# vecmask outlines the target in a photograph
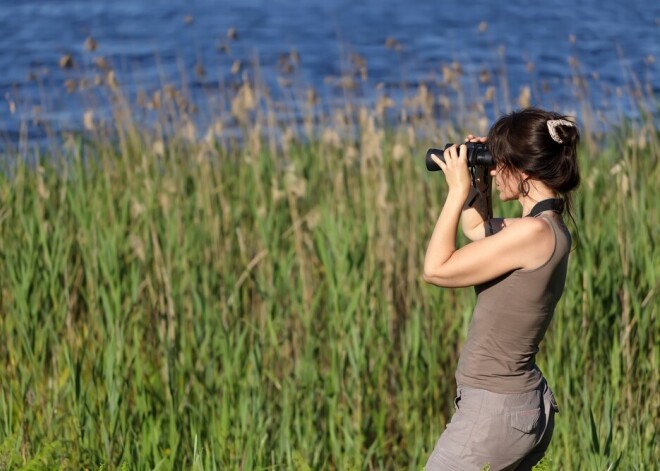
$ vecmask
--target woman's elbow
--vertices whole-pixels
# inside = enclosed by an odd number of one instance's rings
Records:
[[[442,287],[447,287],[446,280],[439,271],[433,270],[435,271],[425,270],[423,274],[423,280],[427,283]]]
[[[422,278],[424,281],[425,282],[431,284],[435,284],[432,276],[426,272],[424,272]]]
[[[425,267],[425,269],[422,277],[425,282],[439,287],[448,288],[455,288],[469,286],[471,283],[462,275],[454,269],[454,267],[447,265],[441,265],[430,269]]]

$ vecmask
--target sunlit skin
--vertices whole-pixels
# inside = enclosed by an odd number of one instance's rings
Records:
[[[525,201],[520,199],[522,196],[518,190],[518,182],[526,179],[530,186],[530,201],[534,204],[542,199],[553,198],[557,196],[555,192],[539,181],[531,178],[523,172],[513,169],[505,170],[500,165],[490,170],[490,174],[493,178],[493,185],[499,192],[499,196],[502,201],[508,201],[519,200],[523,208],[523,214],[527,214],[530,210],[525,210]],[[486,137],[476,137],[471,134],[466,137],[466,142],[477,142],[486,143]]]
[[[467,149],[465,145],[458,146],[454,145],[444,151],[444,161],[432,154],[433,159],[443,172],[448,188],[447,198],[437,221],[426,252],[424,267],[424,278],[426,282],[445,287],[473,286],[493,279],[501,275],[517,269],[536,269],[548,260],[554,248],[554,234],[549,224],[541,218],[528,218],[494,219],[487,221],[473,208],[466,208],[465,204],[473,189],[467,163]],[[517,200],[521,204],[523,216],[528,214],[537,202],[555,196],[554,192],[542,182],[534,179],[520,171],[509,171],[496,168],[490,172],[493,177],[501,199],[505,201]],[[473,242],[457,249],[455,244],[458,225],[461,218],[464,233]],[[529,193],[523,194],[518,191],[518,182],[522,179],[529,183]],[[467,140],[485,142],[485,138],[469,135]],[[490,263],[484,264],[485,259]]]
[[[493,187],[499,191],[499,196],[502,201],[506,201],[517,200],[519,196],[517,189],[517,183],[521,177],[515,175],[511,172],[504,171],[501,166],[495,168],[490,170],[490,174],[493,178]]]

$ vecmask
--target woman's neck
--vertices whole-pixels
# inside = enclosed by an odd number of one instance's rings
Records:
[[[558,196],[556,192],[555,192],[544,184],[538,181],[534,181],[530,179],[530,188],[529,192],[526,196],[520,195],[518,200],[522,207],[522,212],[523,216],[529,214],[534,206],[539,202],[551,198],[557,198]]]

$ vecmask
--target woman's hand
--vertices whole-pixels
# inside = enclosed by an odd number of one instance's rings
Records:
[[[435,163],[440,167],[444,174],[449,188],[449,192],[461,197],[463,201],[467,198],[471,187],[471,180],[467,165],[467,148],[464,144],[459,147],[454,145],[444,150],[444,162],[435,155],[431,156]]]
[[[485,143],[487,139],[486,137],[478,137],[471,134],[468,134],[468,135],[465,140],[465,142],[476,142]]]

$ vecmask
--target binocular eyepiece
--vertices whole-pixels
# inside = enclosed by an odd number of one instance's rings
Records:
[[[465,144],[467,148],[467,162],[469,167],[483,166],[484,167],[494,167],[494,163],[493,158],[490,152],[487,148],[486,144],[479,142],[467,142]],[[426,154],[426,166],[428,171],[437,171],[441,169],[432,159],[431,155],[435,154],[438,158],[444,162],[443,150],[435,148],[429,148]],[[453,143],[449,143],[444,148],[445,150],[453,145]]]

